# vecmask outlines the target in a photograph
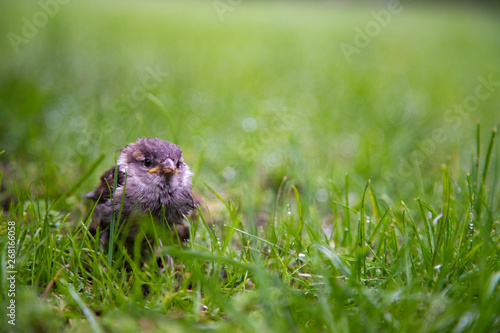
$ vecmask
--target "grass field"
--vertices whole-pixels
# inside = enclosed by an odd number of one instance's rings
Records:
[[[85,1],[0,2],[0,134],[1,228],[0,331],[37,332],[169,332],[212,331],[251,332],[500,332],[500,151],[495,129],[500,119],[500,11],[496,8],[437,5],[403,2],[397,7],[382,3],[374,6],[316,2],[198,1]],[[141,136],[162,138],[179,144],[194,174],[193,187],[206,201],[192,225],[192,240],[183,248],[163,230],[155,231],[165,247],[157,247],[161,258],[172,257],[175,265],[162,272],[156,260],[119,247],[110,260],[87,230],[91,206],[83,196],[97,185],[98,177],[113,164],[117,150]]]

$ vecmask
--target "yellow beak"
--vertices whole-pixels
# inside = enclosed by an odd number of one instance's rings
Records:
[[[174,172],[179,173],[178,169],[174,169],[167,167],[157,166],[159,167],[152,168],[148,171],[151,173],[164,173],[169,174]]]

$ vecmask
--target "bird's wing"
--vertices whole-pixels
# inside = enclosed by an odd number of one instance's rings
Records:
[[[100,178],[101,182],[100,183],[93,192],[89,192],[86,196],[86,198],[91,199],[97,201],[101,201],[106,200],[111,198],[111,194],[113,190],[114,180],[115,167],[112,167],[104,173]],[[121,171],[118,171],[117,184],[119,186],[123,186],[125,179],[125,172]]]
[[[191,191],[190,195],[189,206],[193,209],[195,209],[199,204],[201,207],[202,203],[202,198],[198,194]]]

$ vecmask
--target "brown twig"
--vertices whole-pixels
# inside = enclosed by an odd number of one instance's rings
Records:
[[[67,269],[71,266],[68,264],[59,269],[54,277],[48,284],[43,294],[44,297],[47,296],[47,295],[57,279],[61,273],[64,269]]]

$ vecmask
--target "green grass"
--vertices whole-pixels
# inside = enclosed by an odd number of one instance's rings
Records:
[[[341,52],[341,42],[353,43],[357,30],[373,20],[370,7],[319,3],[244,1],[220,19],[211,2],[71,2],[62,6],[16,54],[7,38],[0,39],[0,134],[1,228],[0,331],[39,332],[70,331],[116,332],[209,331],[256,332],[310,331],[357,332],[403,331],[412,332],[492,332],[500,330],[500,192],[500,151],[495,129],[499,121],[500,87],[494,85],[469,110],[465,107],[476,95],[483,79],[499,82],[500,22],[497,8],[435,6],[402,2],[403,10],[349,62]],[[119,238],[111,259],[88,232],[90,205],[83,196],[97,184],[99,175],[113,164],[116,151],[141,136],[158,137],[178,143],[195,174],[193,187],[206,201],[192,227],[192,239],[183,249],[166,230],[152,230],[156,244],[126,251]],[[41,9],[36,2],[0,2],[0,36],[23,32],[23,17],[30,19]],[[4,312],[9,303],[9,221],[15,221],[16,327],[7,324]],[[147,254],[154,250],[163,259],[174,258],[164,273],[156,259]],[[127,95],[145,93],[129,103]],[[456,112],[455,105],[464,107],[465,113]]]

